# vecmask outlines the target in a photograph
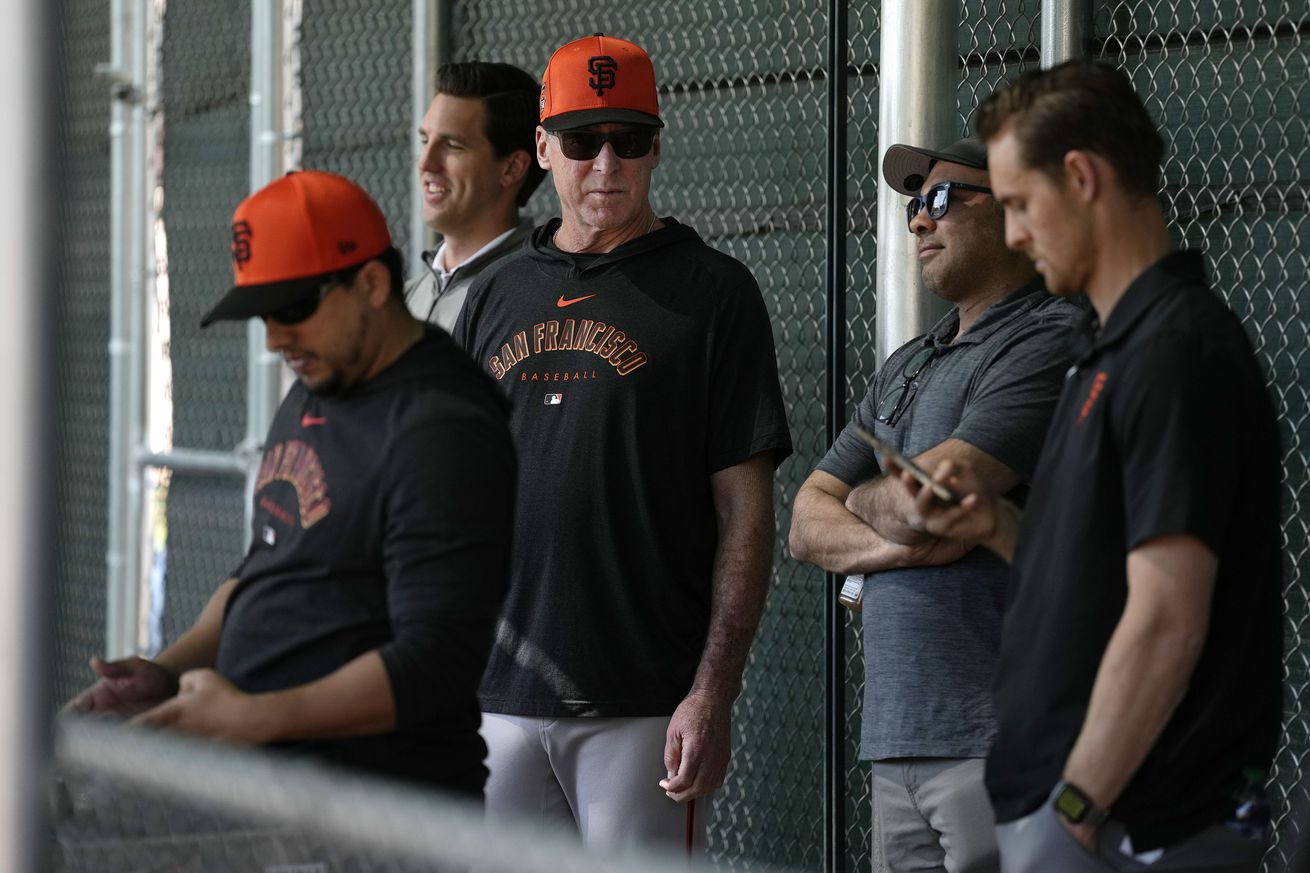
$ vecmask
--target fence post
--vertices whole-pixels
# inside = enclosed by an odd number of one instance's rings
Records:
[[[826,276],[827,372],[826,398],[828,415],[826,430],[828,445],[835,441],[846,421],[846,317],[847,197],[848,23],[846,0],[829,0],[828,106],[827,231],[828,252]],[[836,600],[837,576],[825,574],[824,609],[825,716],[824,779],[824,873],[836,873],[845,869],[846,849],[846,697],[845,692],[846,612]]]
[[[48,110],[49,97],[57,93],[54,77],[63,65],[50,60],[69,50],[56,41],[66,14],[64,4],[18,3],[8,9],[0,41],[0,74],[9,85],[0,101],[11,132],[0,149],[0,191],[7,208],[0,225],[0,253],[9,287],[0,299],[0,407],[9,419],[0,443],[0,568],[0,656],[6,668],[0,674],[0,790],[0,873],[50,869],[50,840],[45,811],[44,779],[49,749],[51,646],[55,575],[52,542],[55,527],[52,436],[60,372],[52,350],[56,293],[65,290],[49,281],[56,267],[51,220],[61,208],[50,195],[68,187],[55,177],[54,113]],[[68,260],[61,245],[57,262]]]
[[[290,169],[285,162],[284,108],[287,84],[284,80],[284,12],[282,0],[251,0],[250,161],[250,192],[258,190]],[[255,478],[264,440],[282,397],[282,370],[280,356],[267,351],[265,329],[259,318],[247,321],[247,355],[246,434],[236,453],[244,461],[246,477],[246,521],[243,545],[249,545]]]
[[[1086,58],[1092,34],[1092,5],[1090,0],[1042,0],[1040,17],[1041,25],[1040,59],[1042,68],[1049,68],[1067,60]]]
[[[945,310],[944,304],[924,289],[919,274],[914,238],[906,230],[902,197],[881,180],[882,159],[889,145],[902,143],[940,149],[959,137],[956,93],[959,85],[958,38],[959,3],[955,0],[883,0],[879,70],[880,82],[877,233],[878,257],[876,268],[877,315],[876,320],[877,358],[880,364],[900,345],[927,330]]]
[[[412,0],[413,36],[411,47],[413,63],[411,104],[412,108],[410,180],[410,247],[406,261],[412,275],[419,275],[421,253],[435,242],[435,235],[426,225],[423,218],[423,193],[419,184],[416,167],[422,150],[417,131],[434,95],[436,70],[443,64],[453,60],[453,0]]]
[[[141,558],[140,537],[142,481],[135,455],[141,443],[144,426],[144,301],[149,193],[147,189],[148,132],[145,105],[149,4],[146,0],[113,0],[111,7],[111,63],[97,67],[97,76],[111,87],[110,147],[110,231],[109,448],[106,575],[106,656],[115,658],[136,653]]]

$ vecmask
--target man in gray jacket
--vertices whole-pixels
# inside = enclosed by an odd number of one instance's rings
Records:
[[[425,223],[443,237],[438,249],[423,253],[422,273],[405,287],[406,302],[414,315],[450,331],[462,308],[466,294],[475,277],[504,256],[520,248],[532,228],[531,221],[519,218],[518,209],[524,206],[545,175],[534,158],[539,84],[529,73],[504,63],[469,62],[445,64],[437,72],[436,94],[418,129],[423,150],[418,163]]]

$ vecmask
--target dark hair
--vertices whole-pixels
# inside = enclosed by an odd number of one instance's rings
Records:
[[[380,261],[388,270],[390,275],[389,288],[392,297],[404,300],[404,262],[402,253],[393,245],[381,253],[351,266],[324,275],[322,282],[326,284],[350,286],[364,266],[373,261]]]
[[[1063,159],[1071,149],[1095,153],[1111,164],[1123,188],[1138,195],[1153,196],[1159,192],[1163,141],[1125,72],[1106,65],[1075,59],[1046,70],[1026,72],[1008,86],[990,95],[978,109],[976,124],[979,137],[988,142],[1012,129],[1024,163],[1056,180],[1064,177]]]
[[[404,294],[404,261],[402,253],[393,245],[376,258],[390,271],[390,288],[391,296],[403,300]]]
[[[516,206],[523,207],[545,176],[545,171],[536,162],[535,131],[538,122],[540,85],[530,74],[511,64],[475,61],[443,64],[436,72],[436,93],[462,98],[481,98],[484,109],[484,134],[490,142],[495,156],[502,159],[519,150],[527,150],[530,159],[527,170],[516,197]]]

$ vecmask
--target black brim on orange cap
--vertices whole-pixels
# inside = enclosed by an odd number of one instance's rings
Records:
[[[229,289],[222,299],[201,319],[200,328],[206,328],[218,320],[243,320],[254,317],[262,317],[318,292],[334,273],[327,273],[316,276],[257,285],[235,286]]]
[[[562,113],[551,117],[541,122],[542,127],[549,132],[556,132],[580,128],[598,124],[611,123],[635,124],[660,128],[665,125],[658,117],[637,110],[618,108],[603,107]]]

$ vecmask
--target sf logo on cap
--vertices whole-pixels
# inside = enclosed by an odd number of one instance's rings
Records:
[[[588,83],[596,92],[598,96],[603,96],[605,90],[614,88],[616,83],[615,72],[618,66],[612,57],[606,56],[595,56],[588,59],[588,71],[594,76],[588,79]]]
[[[251,246],[250,242],[253,235],[249,222],[243,221],[232,223],[232,237],[231,252],[234,264],[238,270],[242,270],[245,264],[251,259]]]

